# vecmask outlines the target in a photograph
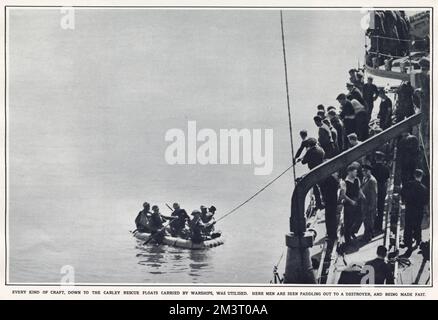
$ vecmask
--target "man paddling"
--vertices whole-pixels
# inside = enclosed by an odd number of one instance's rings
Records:
[[[172,212],[171,216],[175,218],[170,224],[171,231],[170,232],[173,237],[181,237],[186,225],[186,221],[189,222],[190,218],[184,208],[183,210],[178,203],[174,203],[173,206],[174,211]]]
[[[151,232],[151,236],[153,237],[156,242],[161,243],[165,235],[165,232],[163,224],[163,219],[164,219],[159,210],[159,206],[155,205],[153,206],[152,207],[152,212],[151,216],[149,220],[149,227]]]

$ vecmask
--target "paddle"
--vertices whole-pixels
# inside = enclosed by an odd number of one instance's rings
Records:
[[[169,220],[164,226],[155,233],[151,235],[149,239],[143,243],[143,245],[147,245],[153,238],[154,240],[156,236],[160,234],[164,231],[165,231],[165,228],[169,225],[172,220]]]

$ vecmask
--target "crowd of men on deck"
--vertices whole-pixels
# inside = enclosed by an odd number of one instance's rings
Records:
[[[216,222],[214,216],[216,212],[215,206],[206,207],[202,205],[199,210],[193,210],[191,214],[192,218],[187,214],[186,209],[182,209],[178,203],[173,204],[172,212],[169,217],[161,213],[159,207],[154,204],[151,209],[149,202],[144,202],[143,209],[138,214],[135,220],[136,227],[136,231],[143,233],[150,233],[156,243],[160,243],[164,236],[168,235],[184,239],[189,239],[194,243],[199,243],[205,240],[215,238],[220,234],[214,232],[214,226]]]
[[[409,52],[409,48],[410,32],[411,28],[409,18],[404,11],[384,10],[373,10],[374,20],[372,27],[367,30],[366,35],[369,36],[371,41],[370,46],[370,51],[382,53],[394,56],[406,56]]]
[[[428,189],[423,182],[425,176],[421,146],[418,137],[406,131],[393,143],[386,143],[373,152],[348,165],[345,169],[335,173],[314,186],[313,191],[317,210],[325,208],[325,219],[328,239],[334,241],[338,236],[338,205],[344,205],[343,236],[347,247],[359,242],[358,235],[359,229],[364,225],[364,233],[361,242],[367,243],[375,236],[383,232],[384,211],[389,179],[391,175],[389,164],[392,160],[394,143],[397,147],[397,161],[401,170],[401,180],[402,186],[401,195],[405,208],[404,245],[410,252],[421,243],[421,223],[425,208],[429,201]],[[422,109],[419,100],[415,98],[416,93],[409,82],[405,82],[398,88],[396,104],[389,98],[387,89],[377,87],[370,76],[364,84],[362,71],[353,69],[349,71],[350,79],[346,86],[348,92],[339,94],[336,99],[339,103],[339,107],[318,105],[316,115],[313,119],[317,129],[317,138],[309,137],[306,129],[300,132],[302,143],[295,156],[294,161],[306,164],[310,170],[345,151],[356,146],[393,125],[414,114],[416,109]],[[380,101],[377,119],[372,119],[374,105],[379,97]],[[423,61],[423,66],[428,68],[428,61]],[[380,254],[385,250],[380,249]]]
[[[377,67],[382,65],[387,59],[391,60],[407,56],[413,52],[417,52],[422,51],[427,52],[429,47],[429,37],[421,38],[417,38],[411,34],[412,29],[410,20],[404,11],[388,10],[376,10],[371,13],[373,16],[373,21],[366,33],[370,40],[370,45],[367,54],[367,65]]]

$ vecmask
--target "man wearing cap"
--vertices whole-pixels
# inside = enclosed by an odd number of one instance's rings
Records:
[[[337,133],[337,143],[339,150],[339,152],[343,152],[345,149],[345,133],[344,126],[341,119],[340,119],[335,110],[333,106],[333,109],[330,109],[327,114],[331,124],[336,131]]]
[[[378,91],[377,86],[373,83],[373,79],[370,75],[367,79],[367,83],[363,85],[363,97],[367,105],[368,109],[368,116],[370,120],[374,106],[374,101],[377,99],[378,95]]]
[[[314,117],[314,122],[319,129],[318,130],[318,141],[320,145],[323,149],[325,153],[325,157],[328,159],[333,157],[335,154],[335,148],[334,143],[332,138],[332,134],[329,128],[323,122],[321,117],[317,116]]]
[[[375,151],[375,163],[371,172],[376,179],[377,183],[377,215],[374,221],[374,229],[375,233],[381,233],[383,228],[383,224],[384,206],[385,200],[387,193],[388,180],[390,176],[390,170],[388,166],[384,163],[385,155],[382,151]]]
[[[378,118],[380,123],[379,127],[383,130],[384,130],[390,127],[392,123],[391,121],[392,113],[392,102],[390,98],[388,97],[384,88],[379,88],[378,93],[379,96],[381,100],[379,108]]]
[[[150,232],[149,225],[149,219],[151,214],[150,209],[150,205],[148,202],[144,202],[143,205],[143,210],[140,211],[137,216],[135,220],[136,227],[137,231],[142,232]]]
[[[404,238],[404,247],[407,247],[409,252],[411,252],[413,248],[411,240],[416,239],[416,247],[420,244],[422,239],[421,226],[425,207],[429,201],[427,188],[421,182],[424,174],[421,169],[416,169],[414,173],[414,179],[403,185],[401,192],[401,196],[402,200],[405,204],[405,215]]]
[[[202,222],[201,215],[201,211],[197,210],[193,210],[191,214],[193,217],[190,222],[189,224],[191,235],[191,241],[194,243],[200,243],[205,240],[204,232],[206,228],[210,227],[216,223],[216,221],[212,221],[206,224]]]
[[[341,107],[341,111],[339,115],[340,119],[344,122],[345,135],[355,132],[355,111],[353,106],[350,100],[348,100],[345,94],[342,93],[337,96],[336,100],[340,103]]]
[[[377,182],[375,178],[371,173],[372,167],[368,164],[364,164],[362,167],[363,175],[363,179],[361,187],[361,190],[364,197],[361,202],[361,207],[362,215],[364,226],[364,234],[363,241],[368,242],[373,238],[374,222],[374,218],[377,213]]]

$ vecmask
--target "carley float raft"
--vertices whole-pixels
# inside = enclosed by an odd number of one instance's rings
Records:
[[[219,246],[225,243],[224,242],[223,239],[219,238],[212,239],[210,240],[206,240],[200,243],[194,243],[190,240],[183,239],[170,236],[164,236],[162,243],[171,246],[188,249],[195,250],[199,250],[211,248]],[[137,239],[145,241],[149,240],[151,235],[148,233],[135,232],[134,235]]]

